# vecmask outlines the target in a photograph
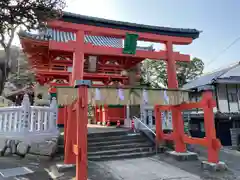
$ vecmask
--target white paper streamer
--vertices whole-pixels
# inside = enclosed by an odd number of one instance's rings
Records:
[[[148,95],[146,90],[144,88],[143,93],[143,99],[145,103],[148,103]]]
[[[164,90],[164,102],[165,104],[169,104],[169,98],[167,94],[166,90]]]
[[[164,113],[162,121],[164,122],[163,125],[163,129],[172,129],[172,113],[167,111],[163,112],[163,115]],[[170,103],[169,96],[168,98],[167,92],[168,91],[164,90],[164,96],[163,94],[164,98],[164,104],[167,105]]]
[[[118,95],[119,99],[123,101],[124,99],[124,94],[122,89],[118,89]]]
[[[95,91],[95,100],[101,100],[101,94],[99,88],[96,88]]]

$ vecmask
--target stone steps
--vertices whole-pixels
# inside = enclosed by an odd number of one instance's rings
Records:
[[[121,144],[129,144],[129,141],[136,143],[142,143],[146,142],[147,144],[147,140],[142,138],[138,138],[134,139],[124,139],[122,140],[120,139],[116,141],[116,140],[114,141],[110,140],[112,141],[106,140],[97,142],[91,143],[93,142],[89,143],[88,144],[89,149],[90,147],[101,146],[115,145],[116,143]]]
[[[127,159],[137,158],[148,157],[152,156],[156,153],[153,151],[151,152],[140,152],[126,153],[125,155],[125,153],[114,155],[105,155],[93,156],[89,156],[88,159],[90,161],[106,161],[110,160]]]
[[[149,141],[148,143],[137,143],[121,144],[116,144],[114,145],[102,146],[88,147],[88,151],[91,152],[97,151],[112,150],[116,150],[116,151],[120,149],[129,148],[135,148],[148,147],[152,147],[152,145]]]
[[[131,132],[127,131],[122,131],[124,132],[110,132],[102,134],[97,134],[101,136],[91,135],[88,139],[89,143],[88,144],[88,159],[91,161],[103,161],[119,159],[136,158],[141,157],[145,157],[150,156],[155,154],[155,149],[152,143],[145,137],[140,134],[135,134]]]
[[[91,161],[97,161],[112,160],[119,159],[147,157],[155,154],[155,148],[153,144],[144,136],[140,134],[136,134],[128,131],[126,130],[118,130],[109,132],[94,133],[88,134],[88,159]],[[59,145],[58,150],[58,154],[64,154],[64,148],[63,144],[60,144]],[[59,141],[61,142],[63,143],[63,141]]]
[[[101,138],[105,137],[104,138],[108,137],[117,136],[132,134],[130,131],[126,130],[118,130],[120,131],[115,131],[103,132],[93,133],[89,133],[88,136],[89,140],[91,138]]]
[[[155,150],[153,148],[148,146],[147,147],[143,147],[141,146],[139,147],[132,148],[116,149],[107,150],[92,152],[88,152],[88,156],[97,156],[102,155],[100,156],[111,155],[124,154],[128,153],[128,154],[136,152],[138,153],[139,152],[151,152]]]
[[[88,143],[97,142],[108,140],[114,140],[112,141],[116,140],[114,141],[119,140],[126,140],[139,138],[138,137],[139,134],[133,135],[135,134],[130,134],[128,135],[120,135],[116,136],[102,137],[93,137],[95,138],[88,137]]]

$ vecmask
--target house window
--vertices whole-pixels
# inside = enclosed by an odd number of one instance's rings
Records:
[[[238,102],[238,98],[237,93],[231,92],[228,93],[229,102]]]
[[[226,86],[225,84],[219,84],[218,86],[217,84],[218,94],[218,100],[226,100],[227,99],[227,95]]]
[[[228,84],[227,86],[228,92],[228,96],[229,102],[234,102],[234,103],[238,102],[238,98],[236,85],[232,84]]]

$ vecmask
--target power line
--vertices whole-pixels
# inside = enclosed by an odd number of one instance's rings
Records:
[[[229,49],[236,43],[240,40],[240,36],[238,37],[225,48],[220,52],[219,51],[218,55],[216,55],[212,60],[211,59],[207,65],[208,66],[217,60],[220,56],[221,55],[227,51]]]

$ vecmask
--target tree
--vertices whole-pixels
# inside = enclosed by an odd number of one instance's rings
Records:
[[[34,73],[31,69],[28,63],[27,57],[26,56],[19,48],[15,47],[14,50],[12,47],[11,54],[15,54],[15,56],[16,57],[12,58],[14,63],[12,63],[12,69],[16,69],[14,71],[9,73],[9,75],[7,79],[7,81],[13,84],[19,89],[23,88],[27,85],[30,85],[35,82],[35,78]]]
[[[204,68],[204,64],[202,60],[198,58],[194,57],[190,62],[191,63],[185,62],[178,62],[177,64],[178,66],[177,75],[179,86],[180,87],[181,87],[188,82],[195,79],[195,78],[200,76],[201,75],[202,75]]]
[[[47,20],[54,19],[60,17],[62,13],[62,10],[65,6],[65,0],[1,0],[0,3],[0,44],[4,50],[5,56],[0,62],[0,93],[1,95],[4,85],[4,84],[8,75],[11,70],[12,63],[11,54],[11,45],[15,35],[16,31],[19,27],[25,28],[30,31],[31,30],[38,30],[45,27]]]
[[[166,62],[162,61],[157,61],[148,59],[143,62],[141,67],[142,75],[142,81],[156,88],[163,87],[167,87],[167,69]],[[179,87],[181,87],[186,83],[194,79],[199,76],[203,73],[204,65],[203,61],[201,59],[197,58],[193,58],[190,62],[178,62],[176,63],[177,71],[176,69],[178,82],[179,83]]]

